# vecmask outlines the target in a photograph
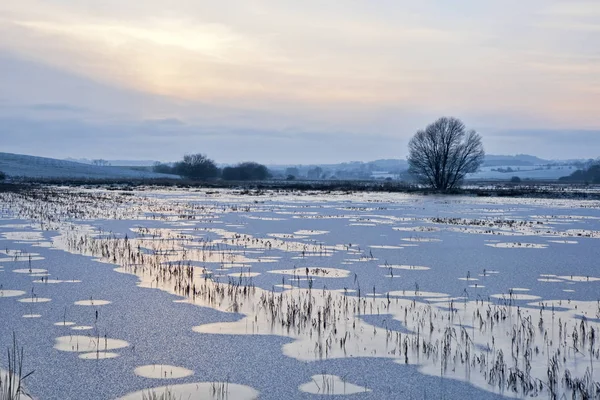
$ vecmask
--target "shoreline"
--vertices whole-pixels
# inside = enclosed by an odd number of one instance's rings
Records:
[[[260,195],[264,192],[273,191],[296,192],[322,192],[327,193],[336,192],[351,193],[356,192],[395,193],[437,196],[507,197],[514,198],[522,197],[529,198],[564,199],[600,200],[600,185],[589,185],[569,183],[547,182],[538,181],[525,184],[515,184],[506,182],[472,181],[460,188],[447,191],[441,191],[401,182],[359,181],[223,181],[141,180],[113,180],[55,179],[30,179],[28,180],[0,183],[0,192],[10,192],[50,186],[86,187],[103,188],[109,190],[144,190],[144,188],[207,189],[222,189],[237,190],[240,195]]]

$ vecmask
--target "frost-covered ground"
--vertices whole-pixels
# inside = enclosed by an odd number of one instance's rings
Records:
[[[0,347],[9,346],[14,332],[25,351],[25,370],[36,370],[26,381],[27,389],[39,399],[138,399],[152,389],[159,395],[169,391],[177,398],[319,398],[325,395],[364,399],[550,397],[596,398],[600,397],[597,335],[600,327],[600,272],[597,264],[600,254],[600,202],[593,201],[415,196],[376,193],[338,194],[265,192],[254,197],[230,191],[142,191],[124,195],[113,192],[56,190],[0,195]]]
[[[30,178],[55,178],[65,179],[69,178],[90,179],[160,179],[158,178],[179,179],[175,175],[159,174],[147,171],[140,171],[121,167],[103,166],[97,166],[68,161],[49,158],[7,153],[0,153],[0,171],[4,172],[7,176],[17,178],[21,177]]]
[[[567,166],[553,166],[549,167],[543,166],[497,166],[493,167],[482,167],[477,173],[468,174],[468,180],[487,180],[491,179],[496,180],[509,180],[516,175],[522,179],[543,180],[556,180],[562,177],[571,175],[577,168],[570,168]],[[513,172],[501,172],[497,171],[498,168],[503,169],[511,168]],[[496,169],[496,171],[492,171],[492,169]]]

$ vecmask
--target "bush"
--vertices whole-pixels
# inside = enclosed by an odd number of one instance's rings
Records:
[[[191,179],[210,179],[218,177],[220,172],[219,168],[216,166],[215,162],[203,154],[197,153],[198,154],[185,155],[182,161],[177,162],[173,168],[173,173]]]
[[[2,181],[6,179],[6,176],[4,172],[0,171],[0,181]]]
[[[294,167],[287,167],[285,171],[285,175],[290,176],[290,175],[295,177],[295,178],[300,176],[300,173],[298,168]]]
[[[560,178],[560,181],[566,182],[589,183],[597,184],[600,183],[600,163],[594,163],[586,169],[578,170],[574,172],[569,176]]]
[[[153,172],[157,173],[170,174],[174,174],[174,167],[164,163],[155,163],[153,167]]]
[[[521,178],[517,176],[513,176],[510,181],[512,183],[521,183]]]
[[[222,179],[227,180],[236,180],[240,181],[255,180],[262,180],[267,179],[270,175],[268,170],[266,166],[253,162],[244,162],[232,167],[225,167],[222,172]]]

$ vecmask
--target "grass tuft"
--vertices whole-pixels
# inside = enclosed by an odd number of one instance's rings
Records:
[[[0,370],[0,400],[19,400],[25,397],[32,398],[25,390],[23,383],[29,376],[33,374],[33,371],[26,374],[23,373],[23,361],[24,357],[23,348],[19,348],[16,337],[13,333],[13,341],[12,348],[7,348],[8,362],[8,371]]]

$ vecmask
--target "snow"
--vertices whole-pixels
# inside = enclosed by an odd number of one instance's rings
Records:
[[[477,172],[472,174],[468,174],[467,178],[471,180],[484,179],[510,180],[513,176],[517,176],[523,179],[530,179],[553,180],[558,179],[561,177],[568,176],[576,170],[576,168],[571,169],[567,166],[552,166],[548,168],[544,166],[537,165],[535,166],[505,166],[483,167]],[[514,171],[510,172],[504,172],[492,171],[492,169],[504,168],[505,169],[509,167]]]

